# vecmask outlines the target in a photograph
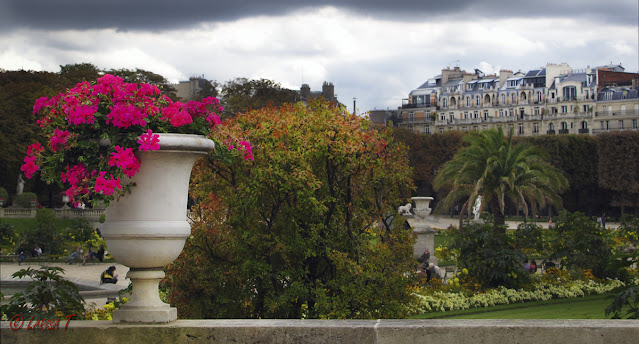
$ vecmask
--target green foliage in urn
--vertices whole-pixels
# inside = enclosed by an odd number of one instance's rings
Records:
[[[192,233],[183,253],[168,269],[171,302],[179,307],[180,317],[189,318],[389,318],[406,316],[405,304],[413,298],[410,293],[413,237],[399,222],[393,223],[400,194],[408,192],[411,185],[405,149],[393,141],[389,132],[367,128],[367,122],[323,101],[317,101],[307,107],[300,103],[279,108],[270,107],[236,116],[213,134],[221,140],[249,139],[255,147],[255,161],[231,164],[216,156],[230,147],[218,147],[208,161],[202,160],[194,168],[190,196],[198,201]]]
[[[35,193],[29,192],[25,192],[16,197],[16,201],[17,205],[21,208],[29,208],[33,207],[32,202],[33,201],[37,201],[37,196]]]

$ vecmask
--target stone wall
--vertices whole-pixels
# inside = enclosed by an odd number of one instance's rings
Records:
[[[633,320],[342,320],[180,320],[164,325],[114,325],[109,321],[70,321],[65,332],[63,320],[58,330],[44,330],[26,329],[27,321],[20,329],[12,330],[8,321],[1,322],[0,343],[89,343],[93,344],[150,343],[158,344],[197,343],[344,343],[354,344],[385,343],[434,343],[449,344],[458,343],[489,344],[512,343],[547,343],[578,344],[612,343],[619,344],[639,342],[639,321]]]

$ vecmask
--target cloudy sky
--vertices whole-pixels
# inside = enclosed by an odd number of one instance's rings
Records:
[[[222,83],[236,77],[273,79],[288,88],[298,89],[302,83],[308,83],[312,90],[321,90],[322,81],[332,81],[340,101],[351,108],[356,97],[358,112],[374,109],[397,108],[410,91],[440,72],[443,67],[457,65],[468,71],[478,68],[487,73],[505,69],[524,71],[551,63],[565,62],[578,69],[620,62],[629,72],[639,72],[639,6],[637,0],[539,0],[522,2],[511,0],[373,0],[369,1],[241,0],[226,1],[170,0],[0,0],[0,68],[7,70],[41,70],[57,72],[60,65],[89,62],[102,69],[119,68],[140,68],[160,74],[175,82],[196,74]]]

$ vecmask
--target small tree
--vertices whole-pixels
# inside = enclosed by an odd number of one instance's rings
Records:
[[[29,192],[25,192],[16,197],[16,202],[20,208],[29,208],[33,207],[32,203],[34,202],[32,201],[37,201],[37,196],[35,193]]]
[[[393,141],[388,129],[368,129],[368,122],[324,101],[318,101],[307,107],[300,103],[279,108],[271,107],[237,116],[214,134],[225,146],[217,147],[213,157],[195,166],[191,196],[198,201],[192,239],[188,239],[184,252],[168,270],[171,302],[178,304],[182,317],[209,318],[381,318],[406,316],[406,306],[411,300],[412,245],[414,241],[412,233],[403,229],[399,217],[393,223],[399,199],[410,191],[410,178],[405,149]],[[215,155],[236,152],[237,138],[247,139],[253,145],[255,161],[223,165],[225,157]]]

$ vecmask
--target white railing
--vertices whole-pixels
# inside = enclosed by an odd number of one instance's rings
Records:
[[[61,208],[57,209],[52,209],[54,212],[57,218],[85,218],[97,220],[104,212],[105,209],[99,208],[86,209]],[[34,218],[37,212],[37,208],[0,208],[0,217],[17,218]]]

